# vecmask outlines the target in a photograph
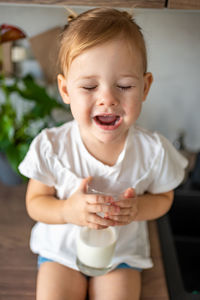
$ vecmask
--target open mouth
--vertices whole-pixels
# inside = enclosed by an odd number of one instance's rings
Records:
[[[102,128],[104,129],[111,130],[115,129],[121,124],[122,118],[118,115],[109,114],[106,114],[102,115],[97,115],[93,118],[96,124]]]

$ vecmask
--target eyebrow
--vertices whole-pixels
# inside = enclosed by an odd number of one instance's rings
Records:
[[[77,78],[75,81],[88,80],[93,79],[97,79],[100,77],[96,75],[92,75],[90,76],[85,76]],[[128,74],[122,74],[118,79],[128,78],[133,79],[133,78],[139,80],[139,76],[138,76],[135,74],[132,75]]]
[[[100,76],[92,75],[90,76],[83,76],[76,79],[76,81],[82,80],[95,79],[99,77]]]
[[[96,76],[82,76],[84,77],[79,77],[74,80],[75,83],[77,84],[81,84],[85,82],[93,80],[93,81],[97,80],[98,77]]]
[[[132,78],[130,79],[134,78],[139,80],[139,76],[135,74],[123,74],[119,76],[121,77],[119,78]]]

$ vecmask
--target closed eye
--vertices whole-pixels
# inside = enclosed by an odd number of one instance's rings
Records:
[[[93,90],[98,86],[83,86],[85,87],[81,87],[85,90],[91,91]]]
[[[123,90],[127,90],[132,88],[134,86],[116,86],[120,89]]]

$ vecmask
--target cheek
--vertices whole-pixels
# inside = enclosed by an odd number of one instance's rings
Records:
[[[74,118],[75,119],[80,122],[84,121],[90,117],[91,113],[91,109],[89,104],[87,100],[86,102],[84,98],[77,95],[77,97],[71,98],[70,106],[72,114]]]
[[[138,99],[132,99],[130,102],[124,105],[124,110],[127,116],[132,122],[133,119],[133,121],[137,120],[137,119],[139,116],[141,111],[142,105],[142,100]]]
[[[125,110],[128,110],[132,112],[136,111],[141,109],[142,102],[141,95],[138,93],[136,94],[125,101],[124,102],[124,106]]]
[[[135,115],[140,114],[142,106],[143,101],[143,97],[142,88],[137,88],[139,89],[135,89],[135,90],[132,95],[131,95],[126,103],[126,109],[128,109],[130,114],[131,114]]]

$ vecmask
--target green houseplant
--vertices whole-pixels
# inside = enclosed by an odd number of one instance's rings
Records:
[[[0,152],[6,159],[16,174],[19,174],[18,167],[19,164],[23,159],[28,149],[31,142],[37,133],[39,133],[43,128],[60,125],[62,122],[55,119],[53,112],[60,110],[66,114],[68,109],[54,97],[50,96],[46,88],[38,84],[34,78],[30,75],[28,75],[22,78],[13,78],[11,82],[2,75],[0,75]],[[20,117],[18,112],[20,101],[27,102],[29,107]]]

